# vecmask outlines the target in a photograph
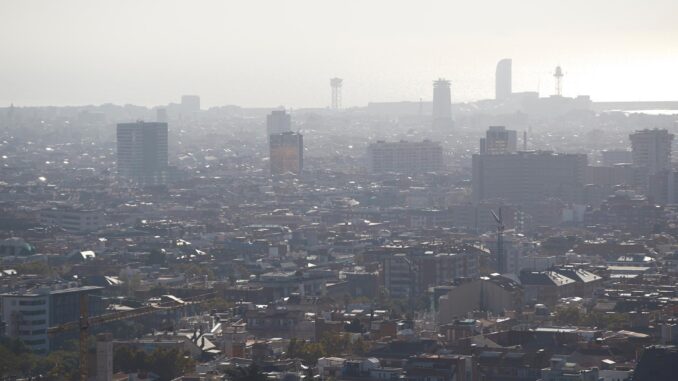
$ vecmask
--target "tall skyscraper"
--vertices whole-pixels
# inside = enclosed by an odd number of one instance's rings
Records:
[[[277,134],[290,131],[291,129],[291,116],[284,110],[273,110],[267,117],[266,123],[267,127],[267,132],[268,136],[273,134]]]
[[[488,155],[472,155],[472,190],[474,202],[500,199],[510,203],[521,204],[527,204],[551,198],[558,198],[566,202],[579,202],[582,196],[587,162],[587,156],[582,154],[558,154],[551,152],[519,152],[515,153]]]
[[[405,141],[395,142],[389,142],[379,141],[368,146],[367,150],[368,170],[373,173],[389,172],[408,173],[415,173],[439,171],[443,169],[443,155],[441,145],[427,140],[420,142],[409,142]]]
[[[503,59],[498,62],[496,69],[495,86],[496,100],[502,100],[506,99],[510,97],[512,93],[512,59]]]
[[[450,86],[450,81],[441,78],[435,81],[434,82],[433,93],[432,116],[432,125],[434,129],[448,129],[452,127],[451,97]]]
[[[480,154],[502,154],[517,152],[517,132],[513,130],[508,130],[503,126],[490,126],[486,133],[486,137],[480,139]]]
[[[270,143],[270,166],[271,174],[276,175],[287,173],[301,174],[303,167],[303,135],[289,131],[270,135],[269,139]]]
[[[168,123],[138,121],[134,123],[122,123],[117,125],[117,161],[118,175],[140,185],[155,185],[166,184],[168,168]]]
[[[671,148],[674,135],[669,133],[666,129],[645,129],[630,134],[630,138],[632,147],[632,164],[637,167],[646,168],[648,175],[652,175],[662,171],[671,169]]]

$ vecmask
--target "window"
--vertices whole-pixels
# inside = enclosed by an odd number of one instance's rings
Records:
[[[34,340],[24,340],[25,344],[30,345],[37,345],[46,344],[46,339],[36,339]]]
[[[19,303],[20,306],[33,306],[44,305],[46,304],[46,300],[44,299],[38,299],[36,300],[20,300]]]
[[[22,315],[27,316],[34,316],[39,315],[43,315],[47,312],[44,310],[36,310],[32,311],[24,311],[23,310]]]

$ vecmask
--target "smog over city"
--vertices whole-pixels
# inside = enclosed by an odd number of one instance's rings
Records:
[[[617,381],[674,380],[678,361],[678,153],[672,144],[678,127],[678,4],[675,0],[502,0],[458,1],[190,0],[1,0],[0,13],[0,380],[186,381]]]

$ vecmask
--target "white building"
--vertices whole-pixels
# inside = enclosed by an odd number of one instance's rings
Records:
[[[45,353],[49,351],[50,339],[47,333],[47,328],[68,322],[77,321],[80,315],[80,301],[83,294],[87,297],[89,316],[95,316],[104,312],[103,301],[100,296],[102,287],[92,286],[79,287],[74,283],[55,285],[51,287],[43,287],[23,292],[8,293],[0,295],[2,310],[1,318],[6,324],[6,333],[8,337],[21,339],[35,353]]]
[[[427,140],[420,142],[409,142],[405,141],[395,142],[391,142],[379,141],[368,146],[367,151],[367,160],[368,170],[373,173],[393,172],[404,173],[415,173],[439,171],[443,169],[443,154],[441,144]]]
[[[21,340],[33,351],[37,353],[45,353],[49,350],[49,345],[46,331],[49,326],[49,288],[38,289],[35,293],[27,293],[14,295],[10,294],[2,295],[2,318],[6,325],[6,335],[10,337],[17,338]]]
[[[105,219],[105,215],[101,210],[65,208],[53,208],[40,211],[39,216],[41,224],[48,225],[58,226],[69,232],[76,233],[85,233],[98,230],[104,227],[106,223]]]

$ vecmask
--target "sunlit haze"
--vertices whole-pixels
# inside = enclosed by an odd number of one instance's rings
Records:
[[[544,96],[554,93],[553,70],[557,64],[564,69],[563,94],[569,96],[585,94],[597,101],[628,100],[678,100],[678,3],[674,0],[623,0],[419,1],[260,1],[6,1],[0,2],[0,105],[71,105],[113,103],[153,106],[177,100],[180,94],[201,94],[203,107],[231,104],[247,106],[327,107],[329,103],[328,79],[337,75],[344,79],[344,106],[363,106],[371,101],[431,100],[431,80],[440,77],[450,78],[453,103],[494,97],[494,69],[498,59],[513,58],[514,91],[539,91]]]

